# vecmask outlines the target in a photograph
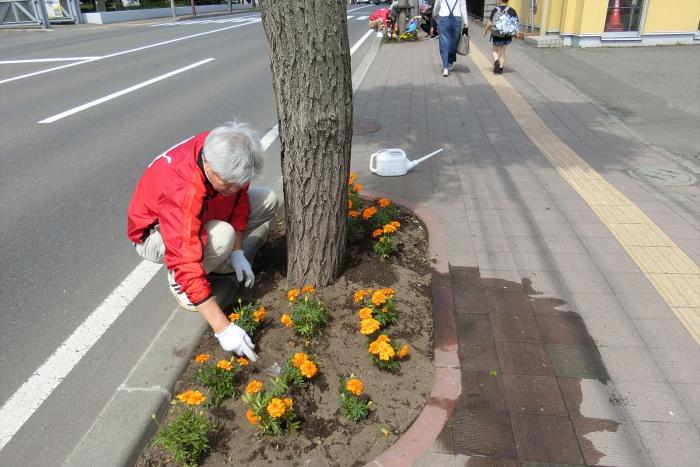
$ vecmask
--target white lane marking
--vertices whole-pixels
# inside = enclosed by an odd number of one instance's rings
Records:
[[[347,10],[347,13],[352,13],[350,12],[356,11],[367,7],[370,5],[367,5],[359,7],[353,9]]]
[[[364,16],[360,16],[355,19],[358,21],[365,20],[369,18],[369,16],[367,15],[362,15]]]
[[[350,50],[350,54],[353,55],[357,50],[370,35],[374,32],[376,31],[372,30],[368,30],[353,46]]]
[[[143,260],[110,294],[100,306],[88,316],[85,320],[7,401],[0,408],[0,451],[8,443],[24,424],[42,404],[91,348],[116,320],[157,273],[162,265]],[[277,124],[260,139],[262,148],[265,152],[279,135]],[[365,34],[351,50],[351,55],[357,50],[357,46],[367,38]]]
[[[351,15],[348,15],[347,18],[348,20],[353,18],[355,16]]]
[[[222,28],[190,35],[169,40],[132,49],[122,51],[103,56],[88,60],[68,64],[27,74],[14,77],[3,80],[0,81],[1,84],[42,74],[96,61],[110,58],[143,50],[173,43],[206,35],[224,31],[260,22],[259,18],[258,20],[251,20],[250,22],[233,25]]]
[[[66,117],[108,101],[142,88],[168,78],[215,60],[215,58],[209,58],[159,76],[138,84],[95,100],[73,108],[40,121],[37,123],[52,123]]]
[[[185,25],[200,24],[207,24],[238,23],[259,19],[259,15],[258,17],[244,17],[230,18],[215,20],[187,20],[171,22],[154,24],[148,25],[148,27],[161,27],[165,26],[168,27]]]
[[[37,409],[118,317],[128,305],[149,282],[162,265],[143,260],[118,286],[32,375],[0,409],[0,448],[2,449],[32,414]]]
[[[100,57],[95,56],[93,57],[74,57],[52,58],[26,59],[12,60],[8,60],[0,61],[0,64],[10,64],[33,63],[53,62],[70,61],[78,61],[93,60]]]

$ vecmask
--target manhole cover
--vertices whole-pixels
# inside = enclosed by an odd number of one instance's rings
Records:
[[[637,179],[655,184],[667,186],[687,186],[695,184],[698,178],[687,172],[671,168],[652,166],[641,166],[627,171],[633,177]]]
[[[372,133],[378,131],[381,127],[378,123],[372,120],[357,119],[353,121],[353,135],[364,135]]]

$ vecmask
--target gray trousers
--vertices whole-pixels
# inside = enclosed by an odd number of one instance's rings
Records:
[[[248,192],[250,205],[250,212],[247,229],[243,234],[243,250],[247,259],[252,263],[254,256],[267,237],[270,226],[276,215],[279,203],[276,194],[271,189],[262,187],[251,187]],[[208,232],[207,241],[203,253],[203,264],[207,273],[211,272],[230,256],[234,246],[236,234],[231,224],[225,221],[213,220],[206,223],[203,227]],[[145,259],[158,263],[163,263],[166,248],[157,225],[143,243],[134,245],[138,254]]]

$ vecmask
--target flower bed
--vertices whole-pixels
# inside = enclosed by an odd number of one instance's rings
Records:
[[[260,363],[246,365],[224,353],[212,335],[207,333],[192,359],[192,363],[175,388],[176,395],[197,389],[210,399],[190,409],[209,416],[215,426],[209,434],[209,451],[198,460],[201,465],[359,465],[371,461],[398,439],[422,410],[433,383],[432,344],[432,318],[430,276],[425,229],[409,212],[392,212],[392,219],[378,219],[387,206],[369,205],[353,193],[354,209],[361,214],[354,218],[358,223],[349,247],[345,273],[334,285],[318,290],[299,284],[288,285],[285,276],[285,239],[281,224],[275,229],[256,260],[256,287],[229,311],[237,321],[244,317],[255,330],[254,338],[260,357]],[[229,372],[236,390],[223,385],[229,397],[220,398],[208,387],[203,386],[201,372],[206,365],[212,367],[205,372]],[[143,452],[137,466],[176,464],[161,445],[152,444]],[[377,228],[382,228],[382,236],[389,235],[395,248],[388,255],[381,245]],[[171,423],[184,403],[179,402],[160,425]],[[271,375],[264,372],[276,362],[282,374]],[[211,360],[199,363],[194,360],[205,353]],[[327,309],[327,316],[317,313],[318,305]],[[232,368],[220,363],[221,359],[232,362]],[[399,229],[390,227],[392,220],[400,225]],[[222,399],[219,405],[212,404],[213,399]],[[311,331],[309,323],[318,323]]]

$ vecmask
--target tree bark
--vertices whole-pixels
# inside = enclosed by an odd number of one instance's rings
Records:
[[[291,285],[311,284],[324,287],[336,280],[342,269],[346,243],[347,203],[347,186],[352,136],[352,88],[350,55],[348,42],[345,0],[262,0],[261,5],[262,21],[269,45],[274,91],[276,95],[286,216],[288,268],[287,276]]]

